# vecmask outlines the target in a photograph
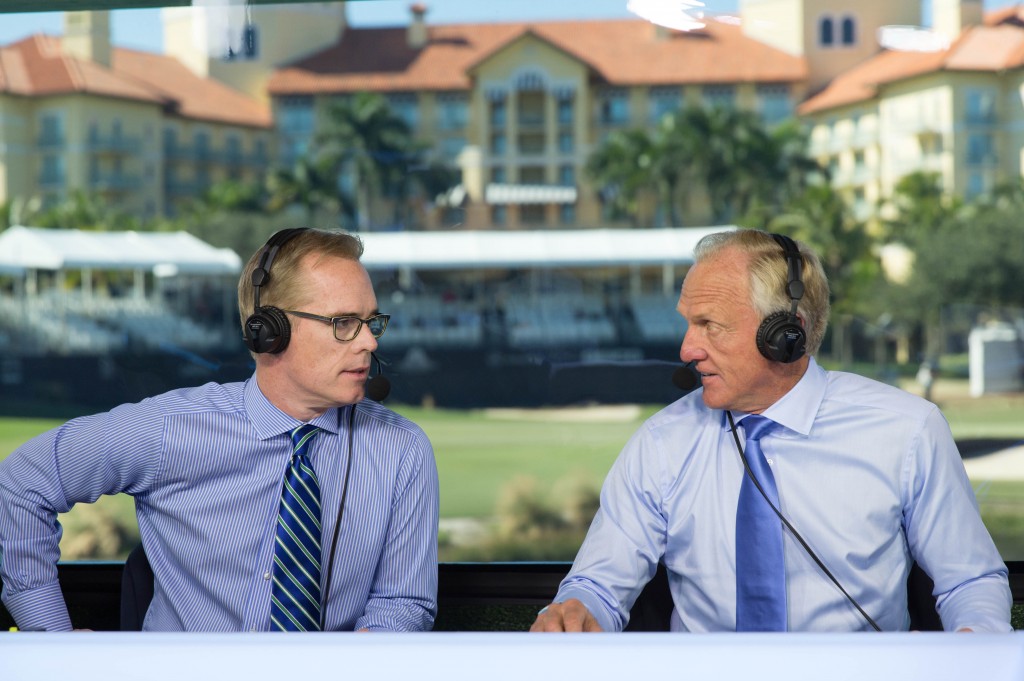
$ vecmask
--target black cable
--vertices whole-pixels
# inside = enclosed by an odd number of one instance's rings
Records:
[[[331,579],[335,554],[335,549],[339,536],[347,492],[353,456],[354,420],[356,405],[352,404],[349,411],[348,436],[348,452],[342,493],[330,548],[323,591],[323,602],[321,606],[321,631],[325,631],[327,598],[331,585]],[[340,430],[341,410],[339,407],[337,421]]]
[[[726,411],[726,413],[740,458],[746,472],[766,502],[781,521],[797,540],[805,551],[857,610],[872,628],[878,632],[882,631],[878,624],[871,618],[859,604],[846,590],[790,522],[772,502],[767,495],[751,469],[741,445],[734,420],[730,411]]]

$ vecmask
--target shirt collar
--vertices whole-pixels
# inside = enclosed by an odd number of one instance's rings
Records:
[[[246,414],[251,425],[260,440],[266,440],[292,430],[303,423],[278,409],[267,399],[258,386],[255,374],[246,381],[243,396],[244,406]],[[340,408],[331,408],[310,422],[321,429],[334,434],[339,433]]]
[[[824,398],[827,382],[827,372],[817,364],[815,358],[811,357],[806,371],[796,385],[781,398],[762,413],[762,415],[778,423],[785,428],[806,437],[810,434],[814,419]],[[733,416],[737,424],[747,415],[747,413],[734,411]],[[722,421],[724,428],[729,429],[728,421],[723,411]]]

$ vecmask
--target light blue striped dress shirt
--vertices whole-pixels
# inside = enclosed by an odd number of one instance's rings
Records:
[[[981,520],[973,492],[945,419],[935,405],[900,390],[852,374],[824,371],[813,360],[799,384],[763,414],[782,425],[760,441],[778,486],[782,511],[840,582],[884,631],[908,629],[906,580],[912,558],[934,579],[940,617],[946,630],[968,627],[988,631],[1009,631],[1011,599],[1006,568]],[[631,605],[662,559],[667,566],[674,605],[670,628],[677,631],[709,632],[735,630],[735,517],[743,467],[723,411],[706,408],[698,389],[650,418],[629,441],[604,482],[600,510],[555,601],[580,598],[607,632],[624,628]],[[869,625],[786,530],[784,539],[789,627],[794,631],[868,631]]]
[[[144,624],[146,630],[227,631],[268,631],[274,535],[283,479],[292,449],[289,434],[299,423],[270,404],[252,378],[244,383],[216,384],[177,390],[101,414],[75,419],[23,445],[0,464],[0,557],[4,604],[23,630],[67,630],[72,628],[56,577],[61,529],[54,515],[105,494],[126,493],[134,496],[141,535],[155,575],[155,595]],[[366,399],[355,407],[353,462],[331,581],[324,589],[327,630],[429,631],[436,613],[437,569],[438,478],[431,444],[418,425]],[[339,509],[348,454],[349,407],[330,410],[311,422],[323,430],[312,444],[311,461],[322,484],[324,568]]]

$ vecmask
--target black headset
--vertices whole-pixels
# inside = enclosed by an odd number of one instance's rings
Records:
[[[254,305],[253,312],[245,321],[243,327],[243,339],[247,347],[254,353],[263,353],[276,354],[285,350],[290,340],[290,324],[285,313],[277,307],[260,305],[260,288],[269,282],[271,265],[280,248],[291,239],[309,228],[289,228],[277,232],[268,239],[262,250],[259,262],[253,271],[251,280],[254,291]]]
[[[782,247],[788,264],[788,280],[785,291],[791,300],[791,310],[779,310],[765,318],[759,326],[756,337],[756,345],[761,354],[769,360],[785,363],[792,363],[804,356],[806,347],[806,332],[797,315],[798,305],[804,293],[804,285],[801,278],[802,266],[802,257],[796,243],[789,237],[779,234],[771,234],[772,238]]]

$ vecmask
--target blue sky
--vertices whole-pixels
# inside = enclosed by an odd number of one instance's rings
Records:
[[[624,0],[425,0],[429,8],[427,18],[429,23],[447,23],[544,19],[630,17]],[[135,10],[115,10],[112,15],[112,40],[117,45],[159,52],[162,47],[158,8]],[[58,12],[44,13],[0,14],[0,44],[5,44],[34,33],[60,34],[62,30],[62,15]],[[349,4],[348,14],[351,23],[356,26],[401,24],[407,21],[410,0],[359,0]],[[708,10],[718,12],[735,12],[738,0],[704,0]],[[1013,0],[985,0],[985,9],[993,9],[1014,4]]]

